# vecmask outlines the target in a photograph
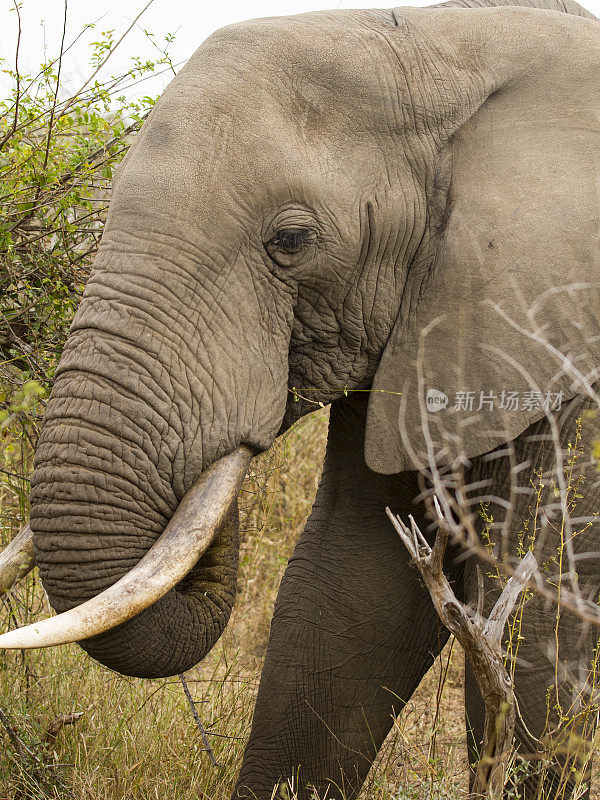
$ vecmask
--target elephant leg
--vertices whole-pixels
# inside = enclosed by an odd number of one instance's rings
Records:
[[[363,449],[365,403],[354,398],[333,405],[323,476],[309,521],[288,565],[278,595],[251,733],[234,797],[271,798],[276,784],[284,795],[290,783],[300,799],[310,797],[312,786],[320,798],[353,798],[357,794],[380,747],[398,714],[447,640],[447,631],[440,625],[426,590],[422,587],[401,542],[385,514],[386,504],[398,513],[413,514],[424,531],[428,525],[421,507],[412,502],[419,492],[417,473],[382,476],[369,471],[364,462]],[[462,568],[454,567],[454,580]]]
[[[569,546],[573,547],[580,590],[584,598],[598,599],[600,586],[600,517],[600,487],[598,471],[590,456],[595,442],[600,440],[600,423],[594,415],[585,414],[590,402],[579,399],[566,405],[558,421],[560,447],[564,457],[563,473],[568,487],[568,517],[560,510],[555,449],[547,420],[534,424],[514,441],[513,471],[508,457],[493,454],[475,459],[466,483],[483,482],[485,494],[501,498],[513,506],[510,520],[500,503],[489,503],[479,523],[483,534],[514,555],[532,547],[541,571],[555,591],[559,584],[569,588]],[[514,684],[519,707],[516,729],[516,746],[521,758],[511,779],[515,797],[548,799],[573,797],[576,786],[580,798],[582,787],[588,783],[591,768],[590,747],[598,703],[591,686],[597,686],[598,630],[586,627],[576,616],[545,601],[534,593],[511,619],[517,622],[510,637],[510,621],[505,632],[505,647],[514,658]],[[468,668],[465,676],[466,712],[471,763],[476,760],[483,733],[483,704],[473,676]],[[484,609],[488,614],[502,589],[488,566],[483,568],[485,594]],[[472,604],[476,602],[477,582],[473,563],[465,570],[466,595]],[[525,470],[517,466],[529,464]]]

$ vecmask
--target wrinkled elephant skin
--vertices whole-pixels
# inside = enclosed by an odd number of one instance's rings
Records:
[[[599,356],[597,311],[600,31],[596,20],[571,0],[454,0],[440,7],[328,12],[236,23],[205,41],[160,98],[118,171],[102,244],[58,368],[36,455],[31,497],[35,556],[52,608],[62,613],[98,595],[128,573],[159,539],[188,490],[216,461],[235,452],[260,453],[316,402],[333,404],[324,472],[310,519],[287,568],[279,593],[253,724],[235,797],[271,798],[274,785],[294,779],[298,797],[355,797],[388,730],[448,637],[385,514],[386,506],[431,528],[421,496],[428,465],[463,464],[466,484],[475,486],[501,528],[511,502],[510,547],[531,516],[531,478],[554,467],[549,431],[566,447],[591,401]],[[126,675],[156,677],[181,673],[200,661],[222,633],[234,603],[238,555],[237,513],[233,507],[190,573],[147,609],[80,644],[100,662]],[[553,637],[563,659],[589,659],[594,644],[566,612],[555,632],[540,601],[529,600],[516,682],[522,716],[517,739],[524,752],[545,732],[547,689],[556,679],[542,643]],[[541,404],[493,405],[510,390],[522,396],[533,387],[561,398],[562,412],[548,418]],[[474,603],[473,564],[449,556],[447,568],[458,595]],[[597,511],[594,469],[584,464],[575,517]],[[474,748],[481,733],[481,701],[468,676],[467,705]],[[586,596],[598,593],[599,564],[593,557],[581,563]],[[600,434],[592,414],[578,437],[587,449]],[[600,540],[593,523],[576,544],[598,553]],[[559,757],[548,769],[548,796],[558,796]],[[469,391],[487,401],[461,407],[454,399]],[[570,707],[568,678],[555,691]],[[533,797],[536,777],[526,779],[522,796]],[[547,486],[541,504],[554,502]],[[491,582],[485,608],[498,588]],[[523,490],[510,495],[513,478]]]

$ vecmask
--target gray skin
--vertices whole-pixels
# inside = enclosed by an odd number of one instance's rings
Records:
[[[37,450],[31,500],[37,565],[53,608],[63,612],[102,591],[134,566],[159,536],[189,486],[208,465],[243,442],[261,452],[313,405],[290,397],[288,386],[314,401],[333,402],[324,473],[312,513],[284,577],[277,602],[253,725],[236,795],[270,798],[274,785],[295,775],[300,798],[308,797],[310,784],[332,797],[355,797],[388,729],[448,637],[384,513],[386,505],[429,526],[416,497],[422,489],[416,470],[371,469],[365,463],[365,428],[369,423],[366,396],[344,397],[346,390],[370,387],[392,333],[418,308],[451,212],[452,160],[447,157],[454,135],[514,74],[528,75],[531,52],[503,51],[504,41],[519,47],[524,27],[542,38],[567,15],[471,7],[501,4],[457,2],[462,9],[332,12],[250,22],[224,29],[207,39],[162,96],[119,170],[102,244],[60,363]],[[128,675],[154,677],[179,674],[197,663],[212,648],[227,622],[235,595],[238,548],[235,513],[212,547],[183,582],[152,607],[112,631],[81,643],[85,650],[108,667]],[[554,673],[529,641],[521,685],[527,731],[542,733],[546,717],[545,691]],[[490,495],[506,493],[507,458],[487,458],[471,452],[471,479],[488,481]],[[515,446],[522,460],[547,464],[552,452],[530,436],[533,420],[523,420]],[[472,569],[450,557],[447,568],[461,597],[472,597]],[[481,705],[469,679],[467,702],[475,743],[481,731]],[[579,627],[565,615],[560,628],[569,648],[582,647]],[[519,3],[591,17],[573,2]],[[561,431],[568,441],[581,400],[572,400]],[[568,29],[560,52],[577,47],[580,28]],[[559,76],[570,76],[568,56],[551,66]],[[517,513],[529,517],[528,498],[523,494]],[[526,666],[536,662],[534,682]]]

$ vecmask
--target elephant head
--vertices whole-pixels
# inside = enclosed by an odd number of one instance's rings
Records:
[[[366,462],[375,471],[392,474],[424,460],[469,458],[515,436],[545,412],[538,406],[505,413],[487,407],[428,411],[424,403],[430,387],[450,398],[458,391],[549,390],[571,397],[592,379],[597,321],[590,298],[597,279],[597,188],[591,159],[600,59],[596,23],[582,17],[516,7],[401,9],[394,11],[337,11],[235,24],[214,34],[201,46],[160,98],[118,171],[102,243],[60,363],[38,446],[31,496],[36,559],[51,605],[62,613],[94,597],[128,573],[151,549],[196,481],[227,455],[262,452],[299,416],[352,390],[371,389],[365,443]],[[180,673],[199,661],[214,644],[227,622],[236,589],[237,523],[228,488],[213,519],[214,540],[183,579],[146,609],[108,631],[81,642],[89,654],[121,673],[152,677]],[[242,456],[227,478],[236,489],[247,460]]]

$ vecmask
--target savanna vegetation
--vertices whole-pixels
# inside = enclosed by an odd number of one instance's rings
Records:
[[[75,645],[48,650],[0,653],[0,800],[32,798],[69,798],[75,800],[154,798],[224,800],[230,796],[248,733],[276,591],[285,565],[308,514],[318,482],[327,426],[327,409],[319,409],[296,426],[253,464],[240,499],[242,540],[238,598],[227,630],[208,658],[185,677],[210,747],[206,745],[179,679],[150,681],[128,678],[113,673],[93,661]],[[170,35],[160,42],[149,33],[157,55],[152,61],[133,57],[126,73],[106,78],[106,65],[123,36],[95,29],[92,38],[89,76],[76,92],[66,93],[61,76],[63,57],[71,44],[63,38],[57,57],[43,63],[36,75],[20,72],[18,43],[13,62],[0,65],[13,87],[0,102],[0,544],[5,546],[28,519],[29,478],[37,433],[61,349],[100,239],[113,173],[155,98],[139,95],[144,79],[160,71],[176,71],[169,53]],[[451,641],[395,724],[374,765],[362,795],[365,800],[455,799],[467,796],[468,772],[463,709],[463,656],[459,647]],[[51,613],[35,570],[0,601],[0,631],[20,626]]]

